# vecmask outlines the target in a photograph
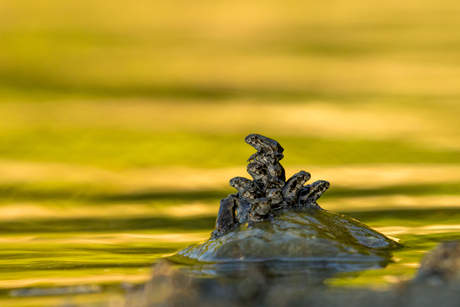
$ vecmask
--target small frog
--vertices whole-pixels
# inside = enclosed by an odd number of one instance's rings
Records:
[[[300,192],[297,205],[299,207],[306,207],[311,208],[322,209],[316,202],[326,190],[330,187],[330,183],[328,181],[320,180],[305,186]]]
[[[261,196],[260,192],[257,187],[255,187],[252,181],[246,178],[242,177],[235,177],[230,180],[230,185],[238,190],[239,200],[238,205],[236,209],[236,219],[239,223],[243,223],[249,221],[249,216],[252,210],[255,200]]]
[[[253,147],[258,151],[254,154],[248,159],[249,162],[256,160],[262,163],[266,161],[261,161],[257,158],[269,155],[274,155],[278,161],[282,159],[285,156],[282,154],[284,150],[278,142],[274,140],[264,136],[257,134],[250,134],[245,138],[245,142]]]
[[[281,189],[268,189],[266,192],[267,197],[270,201],[272,205],[272,209],[278,209],[286,206],[282,195]]]
[[[242,177],[233,177],[229,182],[230,186],[231,186],[236,189],[237,189],[240,194],[249,189],[253,187],[253,182],[249,179]]]
[[[298,173],[294,175],[287,181],[282,190],[282,194],[285,201],[288,206],[292,206],[296,204],[299,194],[304,187],[304,184],[311,178],[310,173],[307,172],[302,170]]]
[[[274,156],[275,155],[271,155],[266,157],[266,162],[268,166],[267,168],[267,172],[269,177],[268,181],[270,182],[272,186],[275,185],[279,185],[281,189],[284,185],[286,180],[285,171],[285,170],[279,162]]]
[[[267,197],[263,197],[255,200],[255,203],[252,212],[250,216],[250,221],[252,222],[256,222],[265,220],[272,216],[273,214],[271,209],[272,209],[271,199]]]
[[[251,175],[254,180],[254,183],[257,188],[261,191],[265,191],[266,188],[268,184],[268,183],[267,167],[266,166],[256,162],[252,162],[248,164],[247,168],[247,172]]]

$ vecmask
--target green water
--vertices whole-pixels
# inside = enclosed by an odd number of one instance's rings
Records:
[[[82,306],[123,306],[125,290],[148,280],[153,263],[187,246],[207,239],[214,226],[220,199],[233,192],[227,181],[236,176],[246,176],[246,160],[254,150],[244,142],[244,136],[254,131],[277,139],[285,149],[283,163],[288,177],[302,169],[311,172],[312,180],[325,179],[332,185],[319,202],[323,208],[352,216],[387,235],[399,239],[406,247],[394,252],[393,260],[384,268],[349,274],[344,273],[327,279],[325,283],[333,287],[384,287],[413,276],[424,253],[443,240],[460,238],[460,166],[458,162],[459,127],[455,116],[460,104],[443,102],[450,116],[437,116],[439,101],[422,101],[418,104],[399,104],[395,102],[369,103],[359,100],[342,105],[339,100],[325,99],[318,103],[307,100],[284,105],[280,103],[262,104],[236,100],[215,104],[210,101],[174,101],[164,100],[105,101],[96,99],[92,101],[3,102],[0,110],[0,306],[61,306],[67,304]],[[259,112],[265,116],[254,117]]]
[[[123,303],[123,293],[129,284],[140,284],[148,279],[153,263],[189,245],[205,239],[213,227],[215,216],[210,214],[187,217],[159,217],[150,213],[144,214],[139,216],[108,218],[31,218],[2,222],[0,226],[1,265],[0,270],[0,302],[2,306],[58,306],[67,302],[82,306],[103,306],[108,302]],[[332,286],[347,287],[361,286],[378,288],[385,287],[399,280],[408,279],[413,275],[424,252],[432,248],[440,241],[459,239],[460,229],[457,222],[460,217],[460,208],[440,208],[436,205],[425,204],[424,209],[385,210],[377,203],[374,208],[345,213],[400,240],[407,247],[395,251],[393,259],[385,268],[350,274],[344,273],[328,279],[324,282]],[[60,203],[59,208],[62,212],[75,206],[104,207],[109,211],[117,202],[86,202],[81,199],[81,203]],[[153,196],[131,201],[125,199],[124,203],[134,207],[146,203],[153,207],[159,206]],[[206,201],[217,210],[218,200],[212,193]],[[188,200],[186,195],[181,195],[184,199],[176,204],[196,201],[192,192]],[[331,192],[331,202],[342,197]],[[325,194],[325,202],[329,203]]]
[[[2,0],[0,8],[0,306],[123,306],[125,290],[148,280],[153,263],[193,243],[207,239],[213,227],[220,199],[233,192],[227,182],[234,176],[246,176],[245,161],[255,151],[244,143],[244,136],[255,132],[278,140],[285,150],[283,162],[288,177],[302,169],[312,173],[312,180],[327,179],[332,185],[319,202],[324,208],[352,216],[387,235],[400,239],[406,247],[396,252],[386,268],[335,276],[324,281],[332,287],[385,287],[413,275],[423,254],[441,241],[460,238],[460,101],[459,20],[460,1],[378,2],[339,0],[328,3],[313,1],[178,1],[95,1],[33,1]]]

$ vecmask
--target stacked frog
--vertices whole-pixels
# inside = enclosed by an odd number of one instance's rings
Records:
[[[304,185],[310,178],[310,174],[302,170],[286,181],[285,176],[285,171],[279,161],[283,158],[283,147],[276,141],[258,134],[251,134],[244,138],[246,142],[257,150],[248,160],[247,172],[252,176],[253,180],[242,177],[236,177],[230,180],[230,185],[239,191],[236,194],[231,194],[226,198],[221,200],[216,226],[210,237],[218,237],[238,224],[262,221],[271,218],[274,210],[278,210],[298,208],[312,208],[321,209],[316,201],[329,187],[329,182],[320,180],[308,185]]]

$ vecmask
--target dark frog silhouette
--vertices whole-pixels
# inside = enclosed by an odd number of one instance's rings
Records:
[[[249,158],[248,172],[253,178],[236,177],[230,180],[230,185],[238,191],[221,200],[215,228],[208,240],[203,243],[188,247],[173,256],[173,260],[180,262],[198,261],[202,263],[209,263],[285,261],[313,261],[324,263],[341,263],[371,262],[376,263],[386,261],[391,257],[390,249],[402,247],[399,243],[372,229],[366,225],[350,217],[322,209],[316,202],[330,186],[329,182],[320,180],[310,184],[305,184],[310,178],[309,172],[301,171],[286,181],[284,169],[279,162],[283,157],[283,147],[275,140],[256,134],[251,134],[244,140],[258,151]]]

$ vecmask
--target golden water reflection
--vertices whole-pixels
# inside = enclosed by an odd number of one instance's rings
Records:
[[[331,182],[331,188],[318,202],[326,209],[346,213],[389,235],[399,238],[406,247],[394,253],[394,261],[385,268],[336,277],[326,282],[335,286],[381,287],[412,276],[421,257],[440,241],[460,239],[460,124],[460,69],[458,36],[460,4],[455,0],[407,2],[334,1],[333,5],[317,1],[163,1],[113,1],[109,4],[93,0],[30,2],[6,0],[0,1],[0,178],[0,306],[107,305],[117,307],[123,304],[121,283],[140,283],[148,277],[152,262],[208,237],[213,227],[220,199],[234,192],[228,185],[230,177],[247,176],[245,162],[254,150],[242,141],[248,133],[259,133],[277,139],[285,149],[284,165],[288,177],[302,169],[312,173],[312,180],[324,179]],[[102,289],[100,293],[41,297],[11,296],[11,289],[58,287],[66,285],[96,285]]]

